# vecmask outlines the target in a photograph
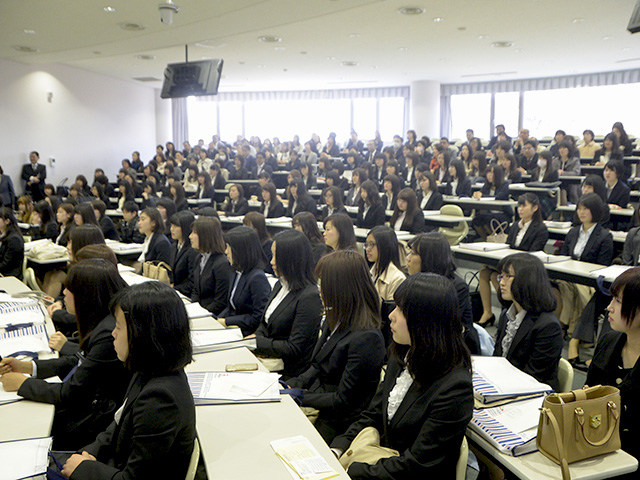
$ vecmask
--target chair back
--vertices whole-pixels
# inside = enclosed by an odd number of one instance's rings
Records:
[[[453,227],[440,227],[439,232],[443,234],[451,246],[456,245],[462,241],[467,235],[469,231],[469,227],[467,221],[461,221],[459,224]],[[459,206],[450,204],[441,206],[440,213],[443,215],[447,215],[463,217],[464,215],[462,210]]]
[[[189,464],[185,480],[194,480],[196,475],[200,454],[200,450],[199,443],[197,437],[194,440],[194,445],[192,455]]]
[[[560,393],[565,392],[571,392],[573,385],[574,373],[573,368],[569,361],[563,358],[560,358],[558,369],[558,376]]]
[[[468,459],[468,444],[465,436],[463,439],[460,450],[460,454],[456,466],[456,480],[465,480],[466,476]]]
[[[40,292],[42,291],[38,284],[36,280],[35,272],[34,272],[33,268],[29,267],[24,270],[24,280],[28,287],[32,289],[33,291]]]

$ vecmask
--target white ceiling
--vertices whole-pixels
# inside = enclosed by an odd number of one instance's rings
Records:
[[[415,80],[434,80],[444,83],[454,83],[552,76],[640,68],[640,34],[630,35],[626,28],[636,0],[174,0],[181,8],[170,27],[161,24],[156,0],[1,0],[0,5],[0,58],[36,65],[62,64],[137,83],[140,77],[162,78],[165,64],[185,61],[185,44],[189,44],[189,59],[223,58],[225,63],[219,91],[250,91],[324,89],[408,85]],[[416,16],[400,15],[397,9],[407,6],[423,7],[426,13]],[[118,27],[118,23],[136,23],[147,27],[141,31],[125,31]],[[258,42],[260,35],[276,35],[283,40],[276,44]],[[495,48],[490,45],[498,40],[514,42],[510,48]],[[37,53],[16,52],[15,46],[37,47]],[[137,55],[154,55],[154,60],[140,60]],[[116,8],[114,14],[103,11],[105,6]],[[160,81],[144,83],[152,87],[160,87]],[[357,62],[357,66],[344,66],[341,62]]]

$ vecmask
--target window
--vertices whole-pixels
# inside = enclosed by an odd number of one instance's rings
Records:
[[[475,136],[487,141],[490,137],[491,93],[486,94],[478,94],[456,95],[451,95],[451,116],[452,120],[451,139],[466,139],[466,129],[473,129]]]
[[[397,134],[403,137],[405,136],[405,126],[404,122],[405,114],[405,99],[402,97],[388,97],[379,99],[379,116],[378,120],[379,130],[382,139],[387,143],[391,143],[393,136]]]
[[[203,138],[206,144],[211,141],[211,136],[218,133],[217,116],[217,103],[211,102],[205,102],[199,101],[194,97],[187,97],[187,107],[189,127],[189,136],[192,140]]]
[[[495,126],[501,124],[505,126],[505,132],[514,139],[517,138],[519,131],[518,125],[519,113],[519,102],[520,92],[508,92],[506,93],[496,93],[494,96],[495,100],[494,119]],[[492,132],[492,136],[496,133]]]
[[[243,104],[239,101],[223,101],[218,103],[220,123],[219,130],[221,139],[230,143],[235,143],[237,135],[244,135],[243,114]]]
[[[353,129],[358,133],[358,137],[366,146],[367,141],[375,138],[375,132],[377,128],[376,122],[377,118],[377,99],[373,98],[362,98],[358,99],[353,99]]]

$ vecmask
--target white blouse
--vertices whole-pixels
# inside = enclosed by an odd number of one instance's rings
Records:
[[[397,379],[395,385],[389,394],[387,412],[389,421],[391,421],[397,411],[408,391],[413,383],[413,378],[410,374],[407,367],[405,367]]]

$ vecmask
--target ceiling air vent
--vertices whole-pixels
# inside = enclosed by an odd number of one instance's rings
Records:
[[[161,80],[161,79],[153,77],[135,77],[132,79],[142,82],[160,82]]]

